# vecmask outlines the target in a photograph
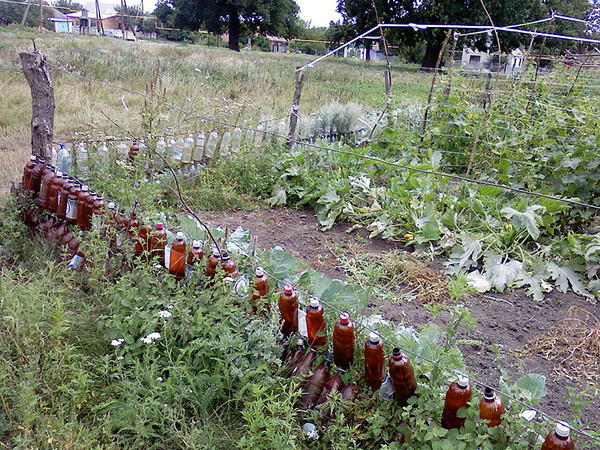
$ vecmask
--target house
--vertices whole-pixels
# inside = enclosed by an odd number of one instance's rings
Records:
[[[499,67],[498,59],[493,57],[496,56],[486,51],[481,51],[465,47],[463,50],[461,60],[461,67],[466,70],[479,71],[487,70],[492,71],[497,71]],[[522,71],[524,67],[525,59],[525,54],[518,48],[513,50],[508,54],[501,54],[502,61],[501,72],[506,74],[510,74]]]
[[[54,23],[55,32],[60,33],[74,33],[74,24],[72,19],[68,18],[63,18],[53,17],[48,20]]]
[[[90,30],[96,30],[98,19],[94,2],[87,2],[83,7],[81,11],[76,11],[66,14],[69,19],[73,20],[75,31],[81,31],[81,26]],[[99,19],[103,29],[118,30],[121,28],[121,16],[115,9],[115,5],[111,4],[99,3],[100,15]]]
[[[275,52],[279,53],[283,52],[287,52],[289,42],[287,39],[280,37],[268,35],[266,37],[269,43],[270,49],[271,52]]]

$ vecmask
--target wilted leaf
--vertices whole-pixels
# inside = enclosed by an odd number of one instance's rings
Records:
[[[483,275],[489,280],[496,290],[501,292],[508,286],[512,286],[515,281],[523,277],[524,274],[521,261],[516,260],[512,260],[508,262],[504,262],[503,258],[499,255],[492,253],[490,253],[485,256],[484,263],[485,271]]]
[[[568,289],[569,285],[576,294],[582,295],[593,299],[593,295],[589,292],[587,290],[579,278],[575,271],[565,266],[559,266],[553,262],[547,263],[547,269],[555,283],[556,287],[559,291],[565,293]]]
[[[269,204],[272,206],[285,205],[287,201],[287,195],[285,189],[276,183],[273,187],[273,194],[268,200]]]
[[[538,239],[540,232],[538,225],[542,223],[542,218],[540,214],[544,213],[546,209],[544,206],[538,205],[530,205],[523,213],[511,207],[506,207],[502,208],[501,212],[513,225],[517,230],[526,229],[528,233],[533,239]]]

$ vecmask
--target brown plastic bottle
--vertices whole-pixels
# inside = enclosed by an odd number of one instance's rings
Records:
[[[216,271],[218,266],[220,262],[220,253],[218,249],[214,247],[210,256],[207,258],[206,275],[212,278],[216,275]]]
[[[471,387],[469,382],[469,378],[463,375],[459,375],[456,380],[452,382],[446,394],[444,407],[441,419],[441,425],[447,429],[459,428],[463,426],[466,418],[457,417],[458,410],[462,407],[467,407],[468,403],[471,399]]]
[[[502,400],[500,396],[495,395],[495,393],[491,388],[487,387],[484,391],[484,395],[481,399],[479,405],[480,413],[479,417],[483,420],[489,421],[488,427],[494,427],[500,425],[502,420],[501,416],[505,413],[505,408]]]
[[[50,186],[48,193],[48,210],[55,215],[58,207],[58,197],[59,193],[63,186],[66,181],[66,179],[61,171],[57,171],[56,176]]]
[[[128,234],[129,238],[134,238],[139,232],[140,223],[135,212],[132,212],[128,221]]]
[[[270,289],[267,275],[266,275],[263,267],[258,265],[255,269],[253,291],[251,299],[253,313],[254,313],[265,308],[268,310],[271,308],[269,302],[261,301],[264,297],[266,297]]]
[[[71,192],[74,188],[73,178],[68,177],[64,183],[61,191],[59,191],[58,199],[57,214],[57,218],[60,220],[66,220],[67,201]]]
[[[87,199],[86,208],[86,214],[83,219],[85,228],[83,228],[87,231],[92,230],[92,220],[94,212],[94,205],[96,202],[99,194],[91,190],[87,193],[89,194]]]
[[[296,376],[303,377],[309,373],[317,353],[312,347],[300,360],[295,366],[292,371],[292,376]]]
[[[575,448],[574,444],[570,436],[570,428],[569,423],[562,421],[556,423],[556,428],[549,433],[545,439],[541,447],[541,450],[574,450]]]
[[[163,223],[160,222],[156,224],[155,229],[151,232],[149,240],[149,248],[152,259],[158,259],[159,263],[164,267],[165,263],[165,248],[167,241],[167,235],[165,229],[164,231]]]
[[[59,244],[62,238],[67,232],[68,231],[65,222],[60,222],[51,229],[48,234],[48,240],[55,243]]]
[[[39,194],[41,183],[42,178],[45,172],[46,167],[45,166],[45,159],[40,156],[37,159],[36,165],[32,168],[31,179],[28,192],[30,193],[32,197],[36,198]]]
[[[36,155],[32,154],[29,159],[25,166],[22,179],[22,187],[25,194],[30,190],[31,182],[31,178],[33,170],[37,163],[37,159]]]
[[[330,369],[330,365],[332,360],[331,355],[327,355],[324,362],[315,368],[312,375],[309,378],[302,394],[299,399],[299,407],[308,408],[317,401],[326,381],[329,377]]]
[[[305,345],[304,339],[300,337],[297,339],[296,346],[289,355],[285,362],[285,366],[284,375],[288,376],[292,375],[294,369],[299,362],[305,355]]]
[[[402,353],[399,348],[394,348],[392,355],[389,359],[389,372],[395,394],[396,399],[400,406],[406,406],[408,399],[414,395],[417,385],[414,374],[414,370],[407,356]]]
[[[292,285],[286,284],[283,289],[278,302],[280,314],[283,321],[282,330],[283,335],[287,337],[298,330],[298,297],[294,290]]]
[[[41,180],[40,190],[37,201],[38,206],[44,209],[48,209],[49,197],[49,190],[57,176],[54,171],[54,169],[51,165],[47,165],[43,176]]]
[[[237,278],[239,275],[235,262],[231,260],[229,255],[226,251],[222,256],[222,260],[221,267],[224,271],[223,277]]]
[[[76,223],[78,227],[82,230],[89,230],[88,219],[88,202],[90,198],[89,189],[88,185],[83,185],[78,195],[77,200],[77,204]]]
[[[67,202],[65,214],[67,223],[72,224],[76,224],[77,220],[78,199],[81,192],[81,186],[79,183],[75,183],[73,187],[70,191],[67,197]]]
[[[133,140],[133,141],[129,149],[128,156],[129,161],[132,163],[139,153],[139,147],[136,140]]]
[[[358,386],[355,382],[351,382],[342,388],[340,391],[343,400],[349,402],[353,402],[356,398],[358,394],[359,390],[358,391]]]
[[[311,296],[309,302],[306,313],[306,321],[308,334],[309,344],[312,347],[320,347],[325,345],[327,340],[325,321],[323,315],[324,311],[317,296]]]
[[[150,226],[143,223],[139,226],[139,230],[137,238],[135,242],[135,247],[134,251],[136,256],[141,256],[145,254],[148,250],[149,246],[149,237],[152,230]]]
[[[329,394],[333,392],[340,391],[343,386],[343,381],[341,375],[344,371],[340,369],[333,377],[329,378],[325,384],[316,402],[316,406],[320,404],[325,403]]]
[[[192,241],[192,247],[187,255],[186,263],[190,266],[194,266],[200,263],[203,258],[202,241],[196,239]]]
[[[185,274],[185,267],[186,245],[185,238],[184,234],[180,230],[176,234],[176,238],[171,245],[169,267],[169,273],[174,274],[178,279],[182,278]]]
[[[55,221],[53,217],[51,216],[46,216],[45,219],[41,220],[38,226],[39,226],[41,232],[43,236],[43,237],[47,239],[51,229],[55,226]]]
[[[379,389],[382,383],[383,375],[383,368],[385,359],[383,346],[383,342],[379,335],[376,331],[371,331],[368,338],[365,343],[364,349],[365,371],[365,384],[374,392]]]
[[[77,253],[80,244],[80,240],[77,236],[73,236],[69,241],[67,244],[67,247],[70,255],[73,256]]]
[[[354,324],[350,321],[350,317],[348,312],[345,311],[340,314],[340,318],[335,324],[332,338],[333,344],[333,355],[334,361],[337,367],[346,370],[348,369],[353,361],[354,343]]]

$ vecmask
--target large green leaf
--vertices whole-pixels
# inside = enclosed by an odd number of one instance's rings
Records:
[[[273,249],[263,252],[261,260],[263,265],[269,274],[278,279],[281,280],[294,273],[298,270],[298,260],[292,255],[286,252],[280,247],[274,247]]]
[[[513,225],[516,229],[526,229],[528,233],[533,239],[538,239],[540,232],[538,225],[542,223],[542,219],[541,215],[546,211],[545,207],[540,205],[532,205],[528,207],[522,212],[510,207],[506,207],[502,208],[501,212]]]
[[[569,267],[563,266],[559,266],[553,262],[547,263],[547,269],[550,275],[555,282],[556,288],[561,292],[567,292],[569,285],[576,294],[582,295],[593,299],[593,296],[586,288],[575,271]]]
[[[538,374],[528,374],[521,377],[514,383],[514,387],[526,401],[534,405],[538,403],[547,393],[545,386],[546,378],[545,376]]]

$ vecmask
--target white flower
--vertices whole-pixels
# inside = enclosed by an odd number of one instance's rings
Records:
[[[111,340],[111,345],[115,347],[117,347],[124,343],[124,338],[117,338],[119,339],[115,339]]]
[[[158,377],[155,379],[159,382],[163,382],[163,378],[159,376],[160,377]]]
[[[159,332],[152,332],[146,336],[139,339],[145,344],[150,344],[155,340],[157,340],[161,338],[161,336]]]
[[[158,314],[160,318],[165,318],[163,319],[169,318],[173,315],[172,314],[170,311],[162,310],[163,311],[159,311]]]

